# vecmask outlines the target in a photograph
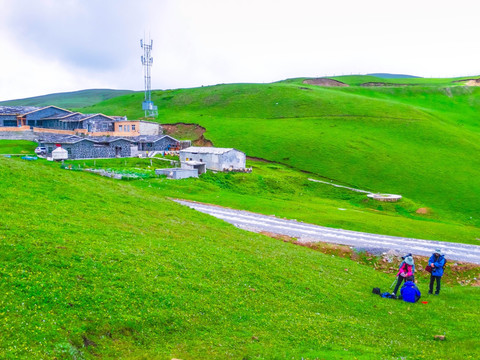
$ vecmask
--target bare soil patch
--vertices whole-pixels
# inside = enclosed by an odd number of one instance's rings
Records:
[[[416,210],[416,213],[419,214],[426,215],[431,214],[431,209],[424,207],[425,208],[420,208]]]
[[[465,83],[466,86],[480,86],[480,78],[474,78],[470,79],[465,79],[453,81],[453,83]]]
[[[281,240],[285,242],[287,242],[296,243],[296,239],[287,235],[278,234],[265,231],[260,232],[260,233],[269,237],[270,237]]]
[[[470,79],[472,80],[468,80],[466,83],[467,86],[480,86],[480,79]]]
[[[303,81],[304,84],[317,85],[317,86],[334,87],[345,87],[350,85],[343,83],[343,82],[327,78],[316,78],[314,79],[308,79]]]
[[[399,84],[380,82],[368,82],[360,84],[360,86],[367,87],[374,87],[391,86],[409,86],[406,84]]]
[[[213,143],[209,140],[204,137],[204,134],[206,130],[205,128],[197,124],[177,123],[172,124],[162,124],[163,129],[166,134],[179,139],[188,139],[192,141],[192,145],[197,146],[208,147],[212,147]]]
[[[249,156],[247,156],[247,159],[250,160],[262,162],[267,163],[276,163],[276,162],[261,158],[257,157]]]

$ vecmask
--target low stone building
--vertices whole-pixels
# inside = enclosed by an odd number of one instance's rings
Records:
[[[219,171],[228,170],[244,170],[246,165],[246,157],[245,153],[233,148],[198,147],[189,147],[180,151],[179,154],[181,163],[193,162],[204,163],[207,169]]]
[[[69,159],[83,159],[104,158],[127,157],[136,157],[145,145],[152,144],[149,148],[153,151],[166,151],[173,146],[178,146],[178,141],[168,135],[139,137],[114,137],[110,136],[98,137],[84,137],[73,135],[68,136],[55,134],[45,134],[42,138],[38,139],[39,146],[47,147],[47,156],[50,157],[53,151],[60,146],[67,150]]]
[[[164,175],[168,177],[166,178],[173,179],[181,179],[194,177],[197,178],[198,176],[198,170],[194,169],[172,168],[167,168],[165,169],[156,169],[155,172],[158,175]]]
[[[23,115],[38,109],[37,107],[25,106],[0,106],[0,127],[8,127],[27,126],[26,121],[19,121]]]
[[[200,175],[206,172],[206,164],[201,162],[195,161],[183,161],[185,162],[181,162],[181,168],[184,169],[196,169],[199,175]]]
[[[138,151],[146,151],[150,152],[155,151],[169,151],[173,149],[179,149],[179,141],[172,137],[168,135],[156,136],[149,136],[140,136],[132,138],[138,146]]]

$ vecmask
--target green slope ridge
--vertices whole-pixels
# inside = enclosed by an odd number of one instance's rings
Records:
[[[236,84],[153,92],[153,99],[159,110],[159,121],[165,123],[183,122],[200,124],[208,129],[205,136],[217,146],[235,147],[252,156],[276,161],[360,188],[377,192],[398,193],[467,224],[480,225],[480,205],[476,200],[480,193],[479,122],[480,88],[462,86],[453,81],[460,79],[414,79],[394,79],[392,80],[418,82],[417,86],[358,87],[327,88],[303,84],[301,78],[270,84]],[[84,109],[86,111],[126,115],[130,118],[143,117],[140,105],[143,95],[138,93],[112,99]],[[336,79],[355,84],[365,81],[365,77],[351,76]]]
[[[96,89],[87,89],[89,90],[84,90],[69,92],[51,94],[28,98],[3,101],[0,101],[0,105],[11,106],[39,106],[39,107],[51,105],[66,108],[89,106],[99,102],[133,92],[129,90]]]
[[[445,287],[440,297],[428,298],[429,304],[411,304],[382,299],[370,293],[373,286],[388,287],[392,278],[354,262],[329,256],[259,235],[247,233],[208,216],[180,206],[164,198],[160,189],[135,186],[131,183],[102,178],[91,174],[66,171],[41,162],[28,162],[0,157],[0,291],[5,295],[0,298],[0,358],[147,358],[151,359],[182,358],[209,359],[242,358],[359,358],[459,358],[478,357],[479,341],[473,335],[480,331],[477,316],[478,291],[474,288]],[[446,334],[447,342],[435,342],[432,337],[437,334]]]

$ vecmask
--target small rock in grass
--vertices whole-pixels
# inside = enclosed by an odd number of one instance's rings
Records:
[[[435,335],[434,338],[436,340],[442,341],[446,340],[446,339],[445,335]]]

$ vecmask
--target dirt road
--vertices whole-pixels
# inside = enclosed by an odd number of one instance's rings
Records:
[[[293,237],[302,242],[325,242],[352,246],[359,250],[363,250],[378,254],[384,252],[394,250],[400,254],[409,253],[426,256],[431,255],[434,249],[439,248],[443,251],[447,259],[480,264],[480,246],[456,243],[389,236],[365,233],[340,229],[331,228],[268,216],[239,210],[182,200],[174,200],[177,202],[201,212],[214,216],[242,229],[255,232],[269,232]]]

